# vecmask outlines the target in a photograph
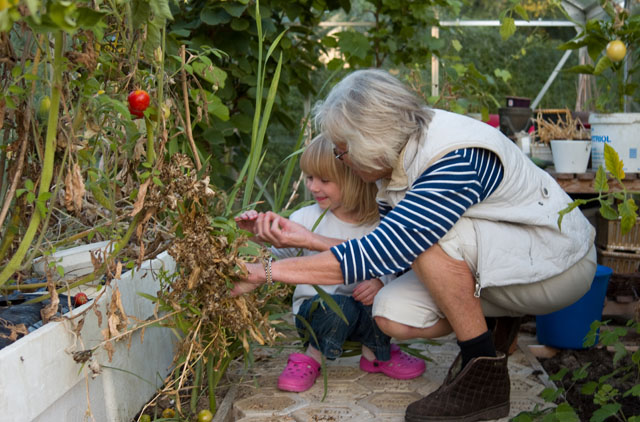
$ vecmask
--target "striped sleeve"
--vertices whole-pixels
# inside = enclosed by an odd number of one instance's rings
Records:
[[[417,179],[406,194],[403,200],[385,214],[377,228],[369,234],[359,239],[352,239],[330,249],[340,263],[344,279],[346,284],[395,273],[408,269],[416,258],[446,234],[468,208],[489,196],[501,182],[503,175],[503,168],[497,156],[489,150],[477,148],[458,149],[446,155],[431,166]]]

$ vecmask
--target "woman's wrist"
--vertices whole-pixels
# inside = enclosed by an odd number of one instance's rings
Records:
[[[245,264],[248,272],[247,279],[248,282],[254,284],[264,284],[266,281],[266,274],[264,266],[260,263],[249,263]]]

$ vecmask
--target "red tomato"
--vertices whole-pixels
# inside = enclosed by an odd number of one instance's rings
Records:
[[[88,298],[86,294],[81,292],[78,292],[74,297],[74,306],[76,306],[77,307],[87,303],[88,302]]]
[[[142,118],[144,110],[146,110],[150,103],[150,97],[148,93],[143,90],[138,89],[131,92],[128,96],[128,108],[132,115],[136,116],[136,118]]]

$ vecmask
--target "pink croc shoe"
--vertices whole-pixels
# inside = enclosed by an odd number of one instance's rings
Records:
[[[294,353],[289,355],[287,365],[281,374],[278,379],[278,388],[285,391],[300,392],[306,391],[314,385],[315,381],[319,374],[320,368],[320,364],[309,356],[299,353]]]
[[[373,373],[381,372],[392,378],[405,380],[414,378],[423,374],[426,368],[424,360],[411,356],[402,351],[396,344],[391,344],[391,358],[387,361],[380,361],[376,360],[370,361],[362,356],[360,360],[360,369],[366,372]]]

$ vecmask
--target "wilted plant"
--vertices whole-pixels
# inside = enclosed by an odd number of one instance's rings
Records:
[[[538,141],[547,144],[552,140],[590,140],[590,131],[584,127],[582,121],[578,118],[574,119],[569,110],[565,110],[557,114],[557,120],[555,121],[545,118],[543,111],[538,111],[535,121],[537,130],[533,133]]]

